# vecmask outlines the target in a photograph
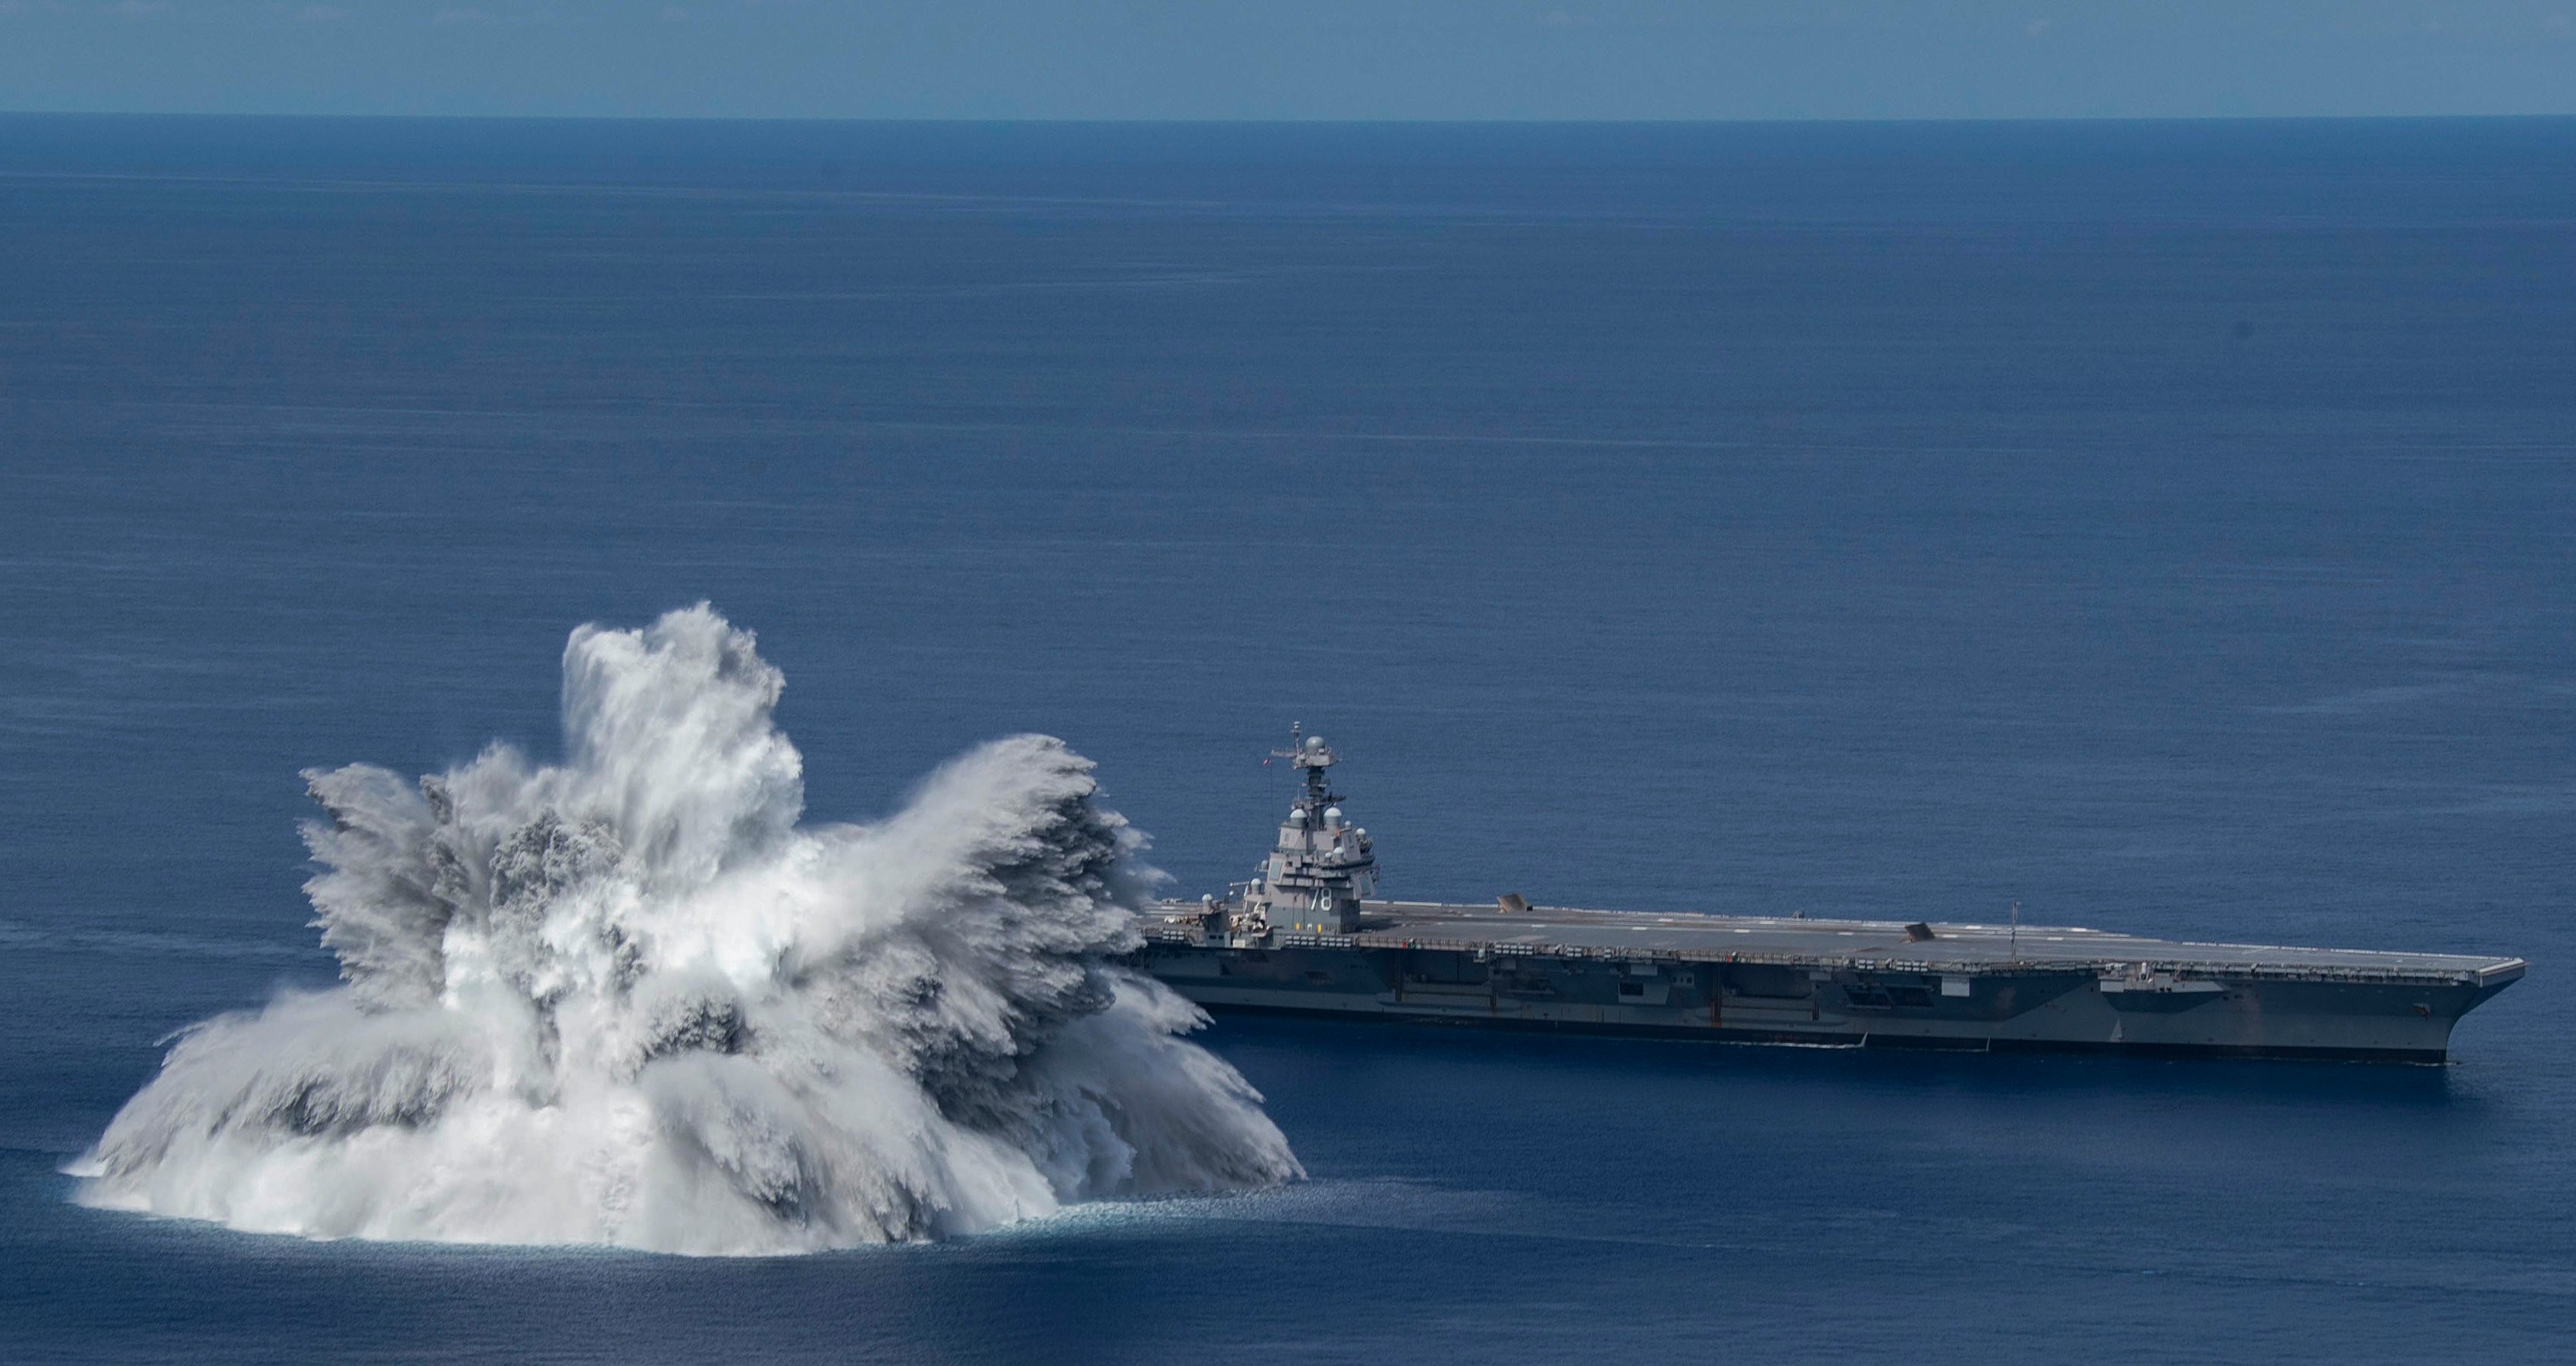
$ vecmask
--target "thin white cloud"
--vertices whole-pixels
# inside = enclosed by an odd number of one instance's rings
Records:
[[[441,26],[487,26],[504,27],[559,26],[564,22],[560,16],[543,8],[495,10],[472,5],[442,6],[429,16],[428,23]]]

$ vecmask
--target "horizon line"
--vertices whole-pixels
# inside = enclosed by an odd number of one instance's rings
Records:
[[[318,111],[0,109],[0,118],[127,119],[193,119],[251,121],[840,124],[972,126],[1241,126],[1586,127],[1877,125],[2412,123],[2425,122],[2576,122],[2576,111],[2542,113],[2201,114],[1906,115],[1746,116],[1689,118],[1499,117],[1435,118],[1208,116],[1102,116],[1064,117],[748,114],[443,113]]]

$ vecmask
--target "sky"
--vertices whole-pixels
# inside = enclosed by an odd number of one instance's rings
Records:
[[[1874,0],[1115,0],[0,0],[0,110],[242,113],[1035,119],[1738,119],[2200,117],[2576,113],[2576,0],[2142,0],[1975,0],[1906,4]]]

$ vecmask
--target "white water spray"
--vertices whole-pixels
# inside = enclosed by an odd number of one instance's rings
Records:
[[[576,630],[564,659],[565,762],[540,768],[504,746],[416,787],[370,765],[306,773],[329,819],[305,826],[320,871],[306,886],[347,984],[193,1026],[75,1169],[84,1202],[307,1236],[546,1244],[592,1243],[691,1253],[771,1253],[971,1232],[1094,1197],[1245,1189],[1302,1174],[1284,1139],[1236,1070],[1180,1036],[1205,1022],[1195,1007],[1113,958],[1139,944],[1133,912],[1154,875],[1128,858],[1143,841],[1093,799],[1091,765],[1054,739],[1029,735],[983,745],[934,774],[907,810],[876,826],[800,826],[801,758],[770,718],[784,680],[725,619],[701,605],[637,631]]]

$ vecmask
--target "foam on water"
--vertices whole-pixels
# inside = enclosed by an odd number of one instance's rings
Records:
[[[320,870],[306,886],[346,984],[193,1026],[75,1168],[84,1202],[306,1236],[621,1246],[695,1253],[770,1253],[977,1231],[1100,1196],[1219,1191],[1271,1185],[1303,1174],[1283,1137],[1235,1069],[1181,1037],[1205,1021],[1194,1006],[1113,960],[1138,943],[1133,913],[1156,876],[1133,859],[1143,839],[1095,800],[1091,765],[1055,739],[1024,735],[978,747],[931,776],[907,809],[877,826],[801,826],[801,756],[771,722],[783,677],[756,654],[753,639],[702,604],[637,631],[577,629],[564,653],[565,762],[541,767],[505,746],[416,785],[364,764],[305,775],[328,817],[304,831]]]

